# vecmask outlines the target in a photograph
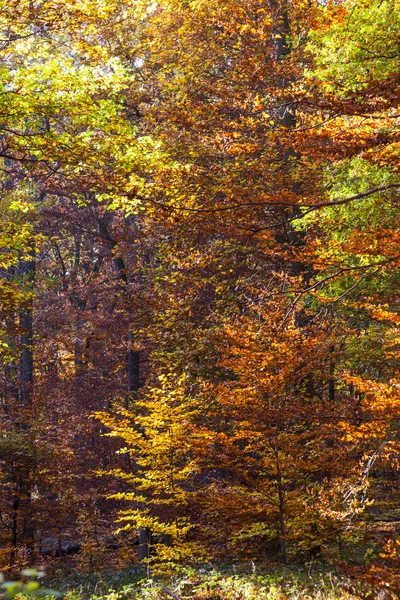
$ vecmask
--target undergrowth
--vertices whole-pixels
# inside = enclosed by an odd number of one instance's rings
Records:
[[[374,589],[368,588],[363,584],[320,565],[313,564],[306,567],[279,567],[266,569],[251,563],[247,565],[215,568],[210,566],[194,568],[175,568],[175,573],[168,576],[146,577],[144,570],[138,567],[119,572],[99,573],[88,575],[75,574],[61,584],[54,581],[50,584],[58,590],[57,597],[66,600],[287,600],[393,600],[400,596],[386,588],[384,582]],[[32,595],[39,595],[47,600],[56,598],[48,588],[32,589],[33,594],[27,593],[25,588],[16,589],[14,593],[3,597],[18,600],[31,600]]]
[[[348,600],[362,598],[379,598],[383,600],[395,598],[390,592],[380,589],[373,593],[364,589],[349,579],[321,566],[311,565],[307,567],[281,567],[264,569],[252,563],[249,565],[221,568],[206,566],[199,568],[178,568],[174,575],[148,578],[136,570],[117,573],[95,575],[68,581],[66,589],[66,599],[71,600],[209,600],[283,600],[287,599],[300,600]]]

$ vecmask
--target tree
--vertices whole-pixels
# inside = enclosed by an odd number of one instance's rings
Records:
[[[15,548],[32,528],[37,547],[50,536],[61,540],[84,531],[88,568],[96,569],[102,560],[95,556],[113,516],[126,500],[131,504],[120,515],[124,530],[142,533],[142,558],[146,558],[150,529],[159,561],[189,560],[191,556],[265,557],[279,553],[284,562],[300,553],[316,558],[348,528],[355,528],[372,477],[375,497],[382,495],[382,478],[394,478],[386,459],[397,455],[398,314],[395,293],[398,278],[396,90],[397,12],[395,2],[319,4],[293,0],[263,3],[250,0],[123,2],[36,5],[22,0],[2,11],[4,37],[1,85],[4,218],[14,216],[2,231],[4,280],[1,284],[4,400],[3,533]],[[94,469],[116,474],[121,481],[105,480],[110,501],[103,500]],[[13,505],[16,489],[26,504]],[[102,425],[89,417],[98,412]]]
[[[332,89],[328,73],[343,81],[340,59],[327,62],[328,49],[334,44],[337,52],[346,47],[338,31],[348,40],[349,53],[359,53],[360,26],[346,34],[346,16],[360,15],[362,27],[367,27],[367,11],[353,11],[350,5],[305,8],[301,3],[259,4],[219,2],[213,5],[162,2],[149,13],[140,32],[142,59],[136,66],[144,82],[135,97],[144,120],[181,165],[159,173],[150,200],[155,206],[151,214],[163,233],[157,264],[161,282],[156,282],[159,312],[153,332],[155,367],[184,373],[189,397],[204,397],[201,417],[192,413],[192,452],[185,468],[198,475],[196,500],[191,495],[193,524],[205,531],[203,542],[214,547],[245,547],[244,540],[264,541],[269,537],[279,538],[282,557],[287,560],[289,538],[295,549],[316,549],[321,540],[332,541],[349,517],[361,511],[367,479],[376,449],[374,433],[360,422],[360,399],[345,361],[355,359],[354,324],[340,301],[361,288],[349,279],[356,273],[362,282],[397,262],[397,251],[377,258],[376,237],[370,253],[365,248],[365,234],[347,235],[352,223],[361,221],[351,204],[396,189],[397,183],[387,173],[379,184],[367,162],[384,163],[389,139],[382,131],[376,138],[377,118],[393,123],[389,106],[395,80],[391,67],[382,74],[382,56],[374,79],[359,84],[367,93],[364,102],[351,84]],[[379,208],[373,215],[390,248],[397,235],[389,225],[391,208],[383,230]],[[349,172],[355,167],[369,175],[369,185],[350,185]],[[162,449],[163,430],[155,448],[154,428],[150,447],[143,452],[156,453]],[[130,430],[127,422],[115,430],[126,439]],[[386,4],[378,6],[379,21],[388,18]],[[162,406],[148,405],[149,417]],[[309,46],[305,47],[310,26],[314,28]],[[364,211],[364,223],[371,223],[371,212]],[[304,78],[305,64],[315,74]],[[352,63],[351,76],[360,81]],[[209,528],[210,514],[217,525]],[[151,101],[155,89],[160,100]],[[180,483],[182,491],[187,491],[187,482]],[[338,359],[345,347],[345,360]],[[384,99],[376,92],[383,87]]]

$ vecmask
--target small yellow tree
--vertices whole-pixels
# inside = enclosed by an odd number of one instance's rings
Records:
[[[126,444],[119,452],[129,457],[127,470],[117,469],[109,473],[125,481],[128,489],[111,495],[111,498],[129,502],[129,508],[120,511],[118,522],[121,524],[119,531],[149,532],[146,539],[150,549],[141,553],[141,557],[153,562],[172,563],[183,562],[194,557],[200,557],[201,551],[199,545],[190,542],[190,534],[191,528],[189,499],[194,490],[191,481],[193,470],[191,462],[191,443],[190,424],[196,411],[192,401],[188,402],[185,387],[185,378],[171,373],[158,376],[158,386],[150,389],[144,394],[143,399],[136,403],[134,410],[119,409],[115,415],[103,412],[95,414],[110,431],[105,435],[119,438]]]

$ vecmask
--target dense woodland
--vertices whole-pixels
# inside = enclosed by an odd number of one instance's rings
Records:
[[[356,564],[362,574],[395,582],[399,567],[400,493],[400,308],[399,159],[400,5],[394,0],[0,0],[0,571],[41,563],[92,572],[146,562],[163,569],[170,565],[251,561],[264,564],[321,561]]]

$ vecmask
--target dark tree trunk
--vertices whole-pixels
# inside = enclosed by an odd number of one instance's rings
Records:
[[[32,251],[30,258],[21,260],[19,264],[18,272],[24,286],[26,286],[28,296],[20,313],[21,341],[20,376],[20,400],[24,408],[30,408],[32,400],[31,396],[33,381],[33,300],[32,296],[36,267],[35,262],[34,251]]]
[[[29,436],[30,422],[30,412],[32,405],[32,399],[34,372],[33,308],[33,290],[36,271],[35,253],[33,241],[31,241],[32,250],[27,257],[20,260],[18,268],[18,275],[21,280],[21,285],[25,289],[26,297],[21,310],[19,319],[21,331],[20,340],[20,392],[19,396],[21,407],[21,412],[18,416],[18,426],[25,436]],[[18,489],[14,498],[12,524],[12,541],[13,549],[19,543],[24,545],[29,555],[33,553],[34,543],[34,527],[32,518],[31,499],[31,472],[33,457],[28,456],[26,466],[21,465]]]

